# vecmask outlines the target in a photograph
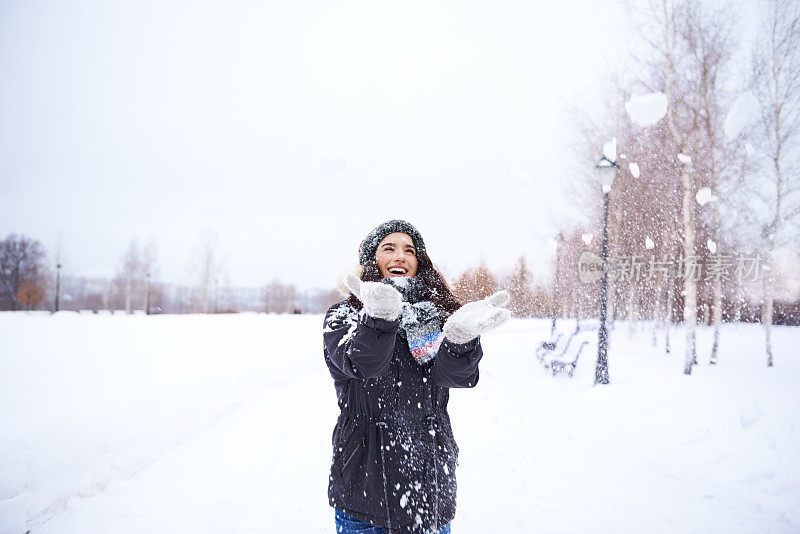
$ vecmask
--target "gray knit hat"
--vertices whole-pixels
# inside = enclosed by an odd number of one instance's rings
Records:
[[[387,235],[397,232],[405,233],[411,237],[417,251],[425,251],[425,246],[424,241],[418,230],[412,225],[406,221],[400,220],[391,220],[381,224],[371,231],[362,242],[359,248],[359,264],[365,265],[374,258],[379,244]]]

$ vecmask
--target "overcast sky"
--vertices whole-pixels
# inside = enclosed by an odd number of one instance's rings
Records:
[[[483,259],[500,272],[525,253],[539,275],[545,275],[549,241],[576,209],[561,187],[574,170],[567,144],[575,128],[568,112],[572,102],[587,104],[623,47],[614,22],[624,14],[619,2],[585,0],[559,2],[267,1],[184,2],[52,1],[1,1],[0,9],[0,234],[18,232],[40,240],[53,256],[59,241],[67,273],[112,277],[130,240],[156,243],[162,281],[192,283],[192,258],[204,232],[217,232],[225,276],[231,284],[258,286],[276,278],[305,287],[332,287],[339,272],[356,263],[357,244],[374,225],[391,218],[405,218],[420,228],[434,262],[452,276]]]

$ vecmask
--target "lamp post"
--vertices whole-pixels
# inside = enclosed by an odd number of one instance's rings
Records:
[[[600,304],[600,323],[598,335],[598,355],[595,373],[595,384],[608,384],[609,380],[607,355],[608,349],[608,335],[606,325],[607,294],[608,250],[608,231],[607,227],[608,219],[609,193],[618,169],[616,162],[604,157],[598,163],[595,168],[600,179],[603,193],[603,208],[604,212],[603,219],[602,261],[603,267]]]
[[[151,291],[151,277],[150,273],[146,274],[147,281],[147,285],[146,308],[146,315],[150,315],[150,311]]]
[[[59,311],[60,303],[60,273],[62,266],[59,262],[56,267],[57,273],[56,281],[55,300],[55,312]]]

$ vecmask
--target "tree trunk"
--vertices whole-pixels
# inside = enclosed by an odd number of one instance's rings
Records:
[[[672,325],[674,301],[674,285],[673,281],[669,280],[666,282],[668,285],[665,306],[665,351],[668,355],[671,351],[670,338],[670,330]]]
[[[717,364],[722,314],[722,277],[720,273],[716,273],[714,282],[713,303],[713,325],[714,325],[712,349],[709,363],[713,365]],[[713,206],[714,222],[714,230],[713,232],[714,240],[718,247],[720,242],[719,219],[719,209],[716,201]]]
[[[636,320],[636,314],[634,298],[635,294],[635,287],[632,279],[629,285],[628,293],[627,312],[627,316],[629,323],[628,330],[629,340],[632,336],[634,331],[634,324]]]
[[[713,325],[714,325],[712,349],[709,363],[713,365],[717,363],[718,352],[722,317],[722,277],[720,273],[715,273],[713,297]],[[713,202],[713,239],[717,247],[720,245],[719,210],[718,202]],[[712,174],[715,174],[715,167],[712,163]],[[716,181],[716,176],[711,177]],[[715,185],[715,193],[716,191],[716,182]]]
[[[780,140],[780,122],[776,116],[776,129],[777,149],[773,159],[776,176],[776,199],[774,217],[768,233],[769,250],[768,261],[769,270],[766,277],[766,291],[762,322],[765,329],[765,338],[768,368],[773,366],[773,358],[771,340],[773,318],[774,296],[775,263],[774,259],[777,239],[777,234],[781,220],[781,203],[783,195],[783,188],[781,166],[781,152],[782,146]]]
[[[128,314],[132,314],[132,276],[129,274],[126,279],[125,305],[126,311]]]
[[[616,285],[613,279],[608,281],[608,288],[606,306],[606,316],[609,323],[609,330],[614,330],[616,310],[615,304],[616,298]]]
[[[713,320],[714,325],[713,342],[710,360],[709,364],[716,364],[717,362],[719,344],[722,312],[721,280],[719,277],[715,280],[714,287]]]
[[[773,317],[774,293],[774,240],[770,245],[768,262],[769,268],[765,283],[766,287],[766,292],[762,321],[765,331],[765,336],[767,360],[767,367],[773,366],[773,358],[771,340]]]
[[[663,53],[665,62],[664,93],[667,99],[668,105],[666,117],[668,129],[678,153],[686,153],[688,142],[686,137],[692,130],[679,131],[675,121],[673,97],[673,83],[676,75],[675,60],[675,29],[672,17],[675,15],[672,6],[662,0],[662,6],[665,24],[663,37],[664,41]],[[683,192],[682,212],[683,232],[683,255],[685,260],[694,258],[694,244],[695,238],[693,208],[694,183],[691,166],[691,161],[685,162],[680,157],[681,161],[681,180]],[[691,276],[684,276],[684,312],[683,317],[686,336],[686,344],[684,374],[691,374],[692,365],[696,362],[695,343],[697,288],[695,279]]]
[[[662,317],[661,306],[663,294],[663,287],[659,287],[657,291],[657,298],[655,302],[653,307],[652,318],[652,346],[655,347],[657,346],[657,332],[659,327],[663,324]]]
[[[684,272],[684,323],[686,338],[684,374],[691,374],[692,366],[696,361],[696,324],[697,286],[693,273]],[[687,162],[682,169],[683,205],[684,257],[684,270],[686,261],[695,259],[695,236],[693,215],[693,195],[694,191],[691,168]]]
[[[775,217],[770,233],[768,237],[769,245],[767,263],[769,269],[766,276],[765,285],[765,300],[762,315],[762,323],[765,329],[765,337],[767,360],[767,367],[773,366],[773,358],[771,338],[773,319],[774,297],[775,261],[776,236],[775,235],[778,224],[780,213],[780,192],[777,198]],[[778,182],[780,190],[780,178]]]

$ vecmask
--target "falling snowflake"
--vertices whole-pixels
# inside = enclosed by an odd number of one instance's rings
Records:
[[[707,187],[699,189],[695,197],[697,202],[700,206],[704,206],[707,202],[712,202],[717,199],[713,195],[711,189]]]
[[[666,115],[668,104],[666,96],[660,92],[636,96],[633,95],[625,105],[626,110],[632,122],[639,124],[641,126],[649,126],[657,122]]]
[[[611,141],[603,145],[603,151],[605,158],[612,162],[616,162],[617,156],[616,151],[617,153],[617,141],[615,136]]]

